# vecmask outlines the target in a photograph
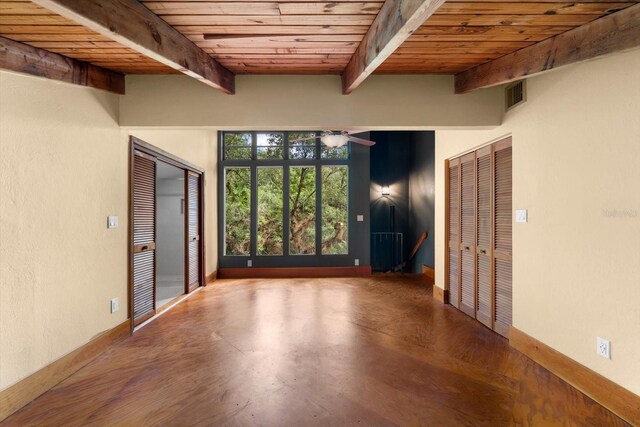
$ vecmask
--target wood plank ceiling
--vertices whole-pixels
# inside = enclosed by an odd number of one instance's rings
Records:
[[[0,35],[21,42],[79,60],[85,61],[104,68],[128,74],[171,74],[179,72],[171,68],[73,22],[33,3],[26,1],[0,0]]]
[[[229,0],[220,2],[202,1],[146,1],[142,3],[232,71],[239,74],[341,74],[382,6],[382,1],[353,1],[325,2],[310,0],[250,1]],[[632,5],[637,2],[613,1],[557,2],[553,1],[449,0],[421,26],[377,69],[375,73],[457,73],[528,46]],[[0,0],[0,35],[15,40],[124,73],[177,73],[173,69],[161,64],[28,1]]]

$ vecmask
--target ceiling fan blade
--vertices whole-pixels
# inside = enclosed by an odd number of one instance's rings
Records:
[[[349,135],[349,140],[355,143],[356,143],[367,146],[371,146],[375,145],[375,142],[373,141],[368,140],[356,137]]]
[[[350,135],[356,135],[364,133],[370,132],[370,130],[346,130],[342,132],[345,132]]]
[[[316,136],[303,138],[300,138],[288,141],[290,142],[288,143],[294,143],[306,141],[318,139],[322,137],[322,135],[320,135]]]

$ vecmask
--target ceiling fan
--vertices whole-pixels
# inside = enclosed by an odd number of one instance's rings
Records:
[[[311,140],[320,139],[322,143],[329,147],[336,148],[344,146],[348,141],[367,146],[374,146],[376,142],[354,136],[352,135],[365,132],[367,131],[359,131],[351,133],[351,132],[342,130],[338,133],[331,131],[325,131],[320,135],[312,137],[300,138],[289,141],[293,143]]]

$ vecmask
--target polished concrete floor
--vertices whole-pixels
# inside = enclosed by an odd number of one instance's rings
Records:
[[[444,306],[432,299],[431,289],[412,277],[374,276],[370,278],[329,279],[229,280],[215,282],[145,327],[6,420],[3,425],[190,426],[194,425],[265,426],[493,426],[609,426],[626,425],[620,419],[511,348],[506,340],[450,306]]]

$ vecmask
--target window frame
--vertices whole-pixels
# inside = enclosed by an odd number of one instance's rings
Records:
[[[342,265],[352,255],[352,232],[354,228],[354,221],[351,217],[354,201],[352,180],[353,168],[351,164],[351,142],[347,146],[347,158],[322,158],[321,143],[319,139],[315,141],[313,158],[290,158],[289,133],[315,133],[319,136],[323,131],[311,130],[281,131],[275,130],[258,130],[256,131],[219,131],[218,136],[218,218],[224,219],[218,223],[218,248],[219,268],[236,268],[247,267],[247,261],[252,259],[254,267],[289,267]],[[283,173],[283,255],[257,255],[257,167],[282,167]],[[347,252],[343,254],[322,254],[322,166],[347,166],[348,171],[347,232]],[[224,170],[229,167],[248,167],[251,171],[250,227],[251,231],[249,255],[225,255],[224,248],[226,236],[225,205]],[[315,166],[316,199],[315,204],[315,254],[290,254],[290,166]],[[224,159],[224,136],[228,133],[252,133],[251,159]],[[284,133],[284,150],[282,159],[257,159],[257,137],[258,133]]]

